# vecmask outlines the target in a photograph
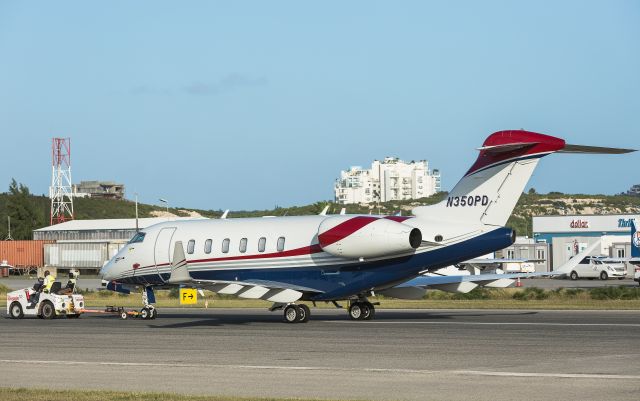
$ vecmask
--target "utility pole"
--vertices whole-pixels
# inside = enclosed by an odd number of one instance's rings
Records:
[[[11,233],[11,229],[10,216],[7,216],[8,222],[8,234],[5,240],[13,240]]]
[[[165,204],[166,208],[167,218],[169,218],[169,205],[168,200],[167,200],[163,198],[159,198],[159,201]]]

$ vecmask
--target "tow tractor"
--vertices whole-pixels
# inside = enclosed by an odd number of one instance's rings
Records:
[[[20,319],[26,316],[35,316],[45,319],[52,319],[58,316],[65,316],[68,318],[77,318],[83,313],[85,304],[83,295],[74,293],[62,295],[57,293],[61,286],[60,282],[54,282],[49,293],[41,292],[38,294],[34,288],[27,288],[10,292],[7,295],[7,312],[10,317],[14,319]]]

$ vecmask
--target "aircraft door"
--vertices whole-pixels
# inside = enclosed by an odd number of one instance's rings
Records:
[[[161,272],[168,275],[170,272],[167,268],[171,263],[171,241],[176,229],[175,227],[162,228],[156,239],[154,251],[154,260],[157,274],[159,275],[161,280],[164,281],[162,277]]]

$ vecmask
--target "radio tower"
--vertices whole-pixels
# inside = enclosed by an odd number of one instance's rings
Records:
[[[50,191],[51,206],[50,215],[50,224],[53,225],[74,219],[72,190],[70,153],[70,138],[52,138],[52,177]]]

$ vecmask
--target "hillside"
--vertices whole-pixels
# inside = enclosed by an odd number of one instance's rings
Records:
[[[532,235],[531,217],[537,215],[558,215],[620,213],[640,213],[640,197],[620,195],[603,195],[565,194],[554,192],[547,194],[538,194],[534,192],[522,195],[507,225],[515,229],[519,235]],[[7,212],[11,210],[12,222],[12,235],[14,239],[31,239],[31,230],[49,225],[49,213],[50,201],[47,197],[28,194],[28,189],[20,193],[0,193],[0,240],[7,236]],[[79,198],[74,200],[76,219],[131,218],[135,217],[135,203],[127,200],[114,200],[91,198]],[[346,205],[346,212],[353,214],[391,214],[400,212],[404,215],[409,215],[412,208],[421,205],[434,204],[445,198],[447,193],[441,193],[432,197],[415,200],[391,202],[372,205]],[[339,213],[343,206],[327,201],[301,206],[248,211],[231,211],[228,217],[253,217],[269,215],[275,216],[316,214],[329,204],[329,213]],[[184,207],[169,208],[169,214],[180,216],[199,216],[215,218],[222,214],[223,210],[203,210]],[[162,206],[139,204],[139,217],[166,216],[166,209]]]

